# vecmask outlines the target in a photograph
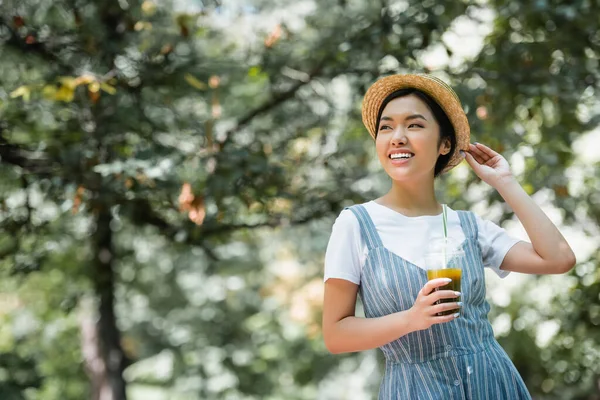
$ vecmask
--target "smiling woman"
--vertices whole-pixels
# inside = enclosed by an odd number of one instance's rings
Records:
[[[430,170],[426,167],[425,163],[430,163],[432,156],[434,161],[434,176],[438,176],[447,165],[456,146],[456,137],[454,129],[447,116],[438,104],[426,94],[415,89],[403,89],[393,92],[383,100],[380,110],[379,126],[376,135],[376,145],[379,159],[389,176],[396,180],[402,179],[397,170],[385,168],[390,165],[384,161],[386,157],[392,159],[391,166],[398,166],[408,164],[408,162],[394,162],[398,156],[392,157],[392,154],[404,153],[412,155],[408,160],[415,156],[415,151],[419,148],[423,151],[417,161],[409,163],[414,167],[411,175],[417,172],[429,174]],[[393,145],[388,149],[387,143],[391,140]],[[434,155],[431,150],[435,150],[437,146],[438,148]]]
[[[395,75],[378,80],[367,92],[363,104],[363,122],[373,138],[380,164],[391,179],[391,190],[378,199],[344,209],[334,224],[325,259],[323,315],[323,333],[326,346],[333,353],[353,352],[380,347],[386,357],[386,370],[379,392],[379,399],[439,399],[444,398],[531,399],[527,389],[514,365],[495,339],[487,315],[490,308],[485,298],[484,267],[490,268],[503,278],[510,271],[541,274],[567,272],[575,263],[572,251],[558,230],[515,181],[504,157],[483,145],[470,143],[469,125],[459,99],[451,88],[437,78],[424,75]],[[443,207],[436,199],[434,187],[435,177],[451,169],[466,157],[470,166],[479,177],[498,191],[512,208],[528,233],[532,243],[522,242],[509,236],[502,228],[471,213]],[[445,236],[460,247],[447,250],[464,252],[460,293],[449,289],[451,278],[427,279],[428,245],[442,237],[442,218]],[[358,294],[364,306],[366,318],[355,317],[355,307]]]

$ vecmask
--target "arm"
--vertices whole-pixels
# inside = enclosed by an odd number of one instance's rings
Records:
[[[399,338],[413,331],[425,329],[435,323],[441,323],[451,321],[458,315],[436,316],[440,311],[451,310],[461,306],[456,303],[446,303],[435,305],[436,301],[442,298],[457,298],[456,292],[441,290],[433,292],[434,288],[445,285],[450,281],[442,278],[430,281],[424,286],[411,309],[376,318],[361,318],[355,316],[355,308],[358,286],[350,281],[330,278],[325,283],[322,326],[325,345],[330,352],[336,354],[340,353],[361,351],[379,347]]]
[[[497,190],[513,210],[525,229],[532,243],[520,242],[510,249],[500,267],[503,270],[533,274],[554,274],[568,272],[576,263],[575,256],[571,248],[557,228],[534,201],[526,193],[516,181],[512,180],[500,186]]]
[[[511,248],[505,257],[500,267],[503,270],[532,274],[555,274],[568,272],[576,263],[575,256],[571,248],[557,228],[534,201],[522,188],[511,174],[508,163],[503,157],[486,146],[479,144],[471,144],[469,152],[466,156],[467,161],[480,178],[496,189],[513,211],[525,229],[532,243],[520,242]]]
[[[388,343],[412,331],[407,316],[406,311],[387,315],[379,318],[368,319],[355,317],[355,308],[358,286],[352,282],[340,279],[328,279],[325,286],[323,313],[323,335],[326,347],[332,353],[354,352],[376,348]]]

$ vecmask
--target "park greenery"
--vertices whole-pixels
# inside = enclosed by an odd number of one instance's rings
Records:
[[[600,159],[582,155],[598,145],[600,77],[600,3],[587,0],[488,1],[236,0],[0,0],[0,398],[57,400],[102,399],[316,399],[365,398],[339,394],[373,354],[330,355],[325,349],[320,332],[323,257],[332,223],[343,207],[380,196],[389,184],[376,159],[372,141],[360,119],[360,104],[366,88],[379,76],[402,72],[432,72],[452,85],[460,96],[471,123],[472,139],[489,145],[505,155],[525,190],[554,209],[561,225],[578,233],[577,239],[597,244],[577,254],[579,263],[567,276],[530,278],[504,302],[493,302],[490,318],[502,343],[536,399],[600,399],[600,177]],[[509,223],[513,216],[502,200],[463,165],[440,180],[440,197],[455,209],[478,209],[500,224]],[[376,368],[364,378],[365,392],[375,395],[381,370]]]

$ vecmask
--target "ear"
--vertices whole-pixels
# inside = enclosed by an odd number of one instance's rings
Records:
[[[439,150],[441,155],[447,155],[451,150],[451,142],[450,138],[447,138],[443,139]]]

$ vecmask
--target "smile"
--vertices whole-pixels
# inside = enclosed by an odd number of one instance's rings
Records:
[[[409,159],[415,156],[414,155],[413,153],[393,153],[395,154],[390,154],[388,157],[393,160],[404,159]]]

